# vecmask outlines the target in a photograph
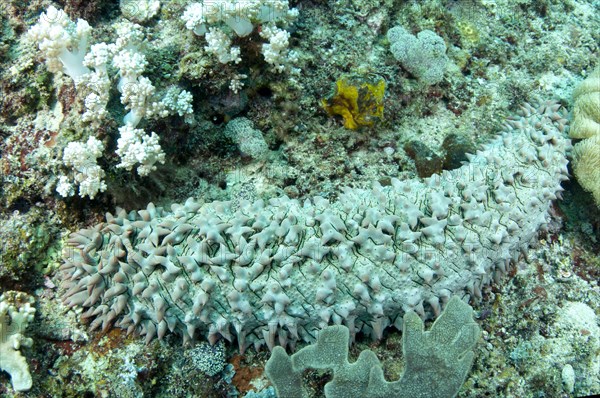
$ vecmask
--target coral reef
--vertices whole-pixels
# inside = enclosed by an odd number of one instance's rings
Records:
[[[517,272],[513,280],[498,291],[490,294],[488,303],[480,307],[477,318],[482,321],[484,344],[478,345],[473,369],[459,396],[464,397],[477,397],[494,394],[500,390],[505,397],[525,396],[533,397],[532,389],[543,392],[549,396],[571,396],[576,397],[596,394],[600,389],[600,375],[597,371],[600,366],[600,333],[597,316],[590,306],[594,306],[600,296],[597,278],[593,275],[584,275],[596,266],[577,260],[578,253],[582,251],[581,243],[571,242],[567,234],[563,236],[559,218],[549,225],[549,232],[538,240],[538,248],[529,251],[527,258],[516,263]],[[572,395],[568,393],[562,379],[563,368],[571,364],[577,377]]]
[[[600,135],[596,135],[575,144],[572,155],[573,157],[573,166],[574,174],[578,181],[584,189],[592,194],[596,203],[600,208]]]
[[[36,318],[26,331],[35,343],[20,352],[26,357],[33,383],[27,394],[13,390],[9,373],[0,371],[0,397],[77,397],[173,397],[275,396],[263,371],[268,352],[247,349],[243,354],[216,331],[214,349],[223,349],[224,369],[210,377],[201,371],[188,353],[204,352],[181,344],[182,324],[147,344],[115,327],[102,332],[91,330],[88,308],[64,306],[60,252],[71,232],[99,224],[113,208],[145,209],[149,202],[166,209],[193,196],[204,209],[213,209],[217,201],[230,201],[231,214],[262,199],[266,209],[277,208],[269,201],[282,195],[315,206],[314,196],[327,199],[334,208],[348,201],[344,186],[356,192],[379,183],[384,193],[393,191],[394,177],[412,187],[419,179],[461,168],[469,153],[493,140],[505,119],[523,104],[551,98],[573,112],[573,90],[596,66],[600,51],[599,10],[595,0],[407,1],[380,0],[212,1],[171,0],[65,1],[21,2],[9,0],[0,5],[0,291],[24,291],[36,300]],[[512,246],[507,279],[497,267],[489,284],[479,284],[480,300],[465,282],[447,277],[458,271],[468,281],[482,262],[463,268],[469,261],[482,259],[487,280],[496,266],[487,265],[502,254],[487,248],[471,256],[445,246],[457,242],[455,234],[444,244],[430,243],[434,236],[416,238],[419,253],[406,254],[395,224],[393,243],[372,242],[410,260],[410,279],[423,294],[423,316],[435,316],[429,300],[442,279],[452,279],[458,296],[469,295],[484,342],[476,346],[473,366],[458,394],[459,398],[500,397],[570,397],[600,394],[597,309],[600,305],[600,209],[578,183],[566,183],[558,200],[545,201],[540,233],[531,232],[533,247]],[[336,277],[335,297],[346,297],[360,308],[349,353],[350,363],[366,348],[378,355],[387,380],[397,380],[404,373],[400,331],[386,327],[380,340],[373,341],[373,318],[353,289],[357,283],[368,285],[369,300],[381,299],[358,271],[366,265],[399,278],[400,271],[357,243],[348,231],[339,231],[352,245],[357,272],[341,273],[337,254],[326,253],[320,263],[304,256],[295,265],[315,290],[329,282],[313,272],[317,267],[355,277],[348,288]],[[373,126],[350,130],[323,109],[322,103],[341,76],[377,77],[385,80],[385,118],[375,117]],[[419,32],[430,31],[447,58],[442,80],[430,85],[394,57],[385,33],[400,25],[417,41]],[[65,148],[97,139],[103,148],[89,172],[100,174],[107,189],[79,197],[76,176],[87,172],[64,164]],[[245,117],[268,145],[268,155],[258,161],[242,153],[240,143],[225,136],[228,123]],[[111,266],[107,252],[120,253],[117,233],[104,231],[101,248],[87,257],[83,268],[102,267],[105,291],[117,285],[120,274],[111,274],[113,265],[125,270],[126,258]],[[260,302],[270,288],[259,283],[283,280],[276,257],[254,281],[260,297],[250,299],[252,310],[263,318],[276,302]],[[219,289],[230,290],[237,277],[221,283],[219,264],[200,265],[217,282],[206,305],[223,303],[222,312],[232,311]],[[156,317],[153,298],[131,298],[112,324],[120,324],[133,310],[147,310],[143,323]],[[301,375],[309,395],[320,398],[332,372],[312,369]],[[151,221],[159,243],[153,258],[164,263],[171,249],[192,251],[185,241],[161,245],[166,235]],[[194,303],[167,294],[176,282],[165,282],[159,289],[167,304],[189,311]],[[500,145],[483,152],[513,159],[510,167],[528,165],[527,154],[502,150]],[[326,321],[316,313],[307,324],[309,344],[323,326],[339,321],[337,312]],[[299,350],[307,344],[299,337],[294,348],[286,326],[277,326],[275,342]],[[267,249],[292,246],[276,235],[247,256],[255,259]],[[428,257],[434,257],[446,271],[427,284]],[[148,257],[135,229],[126,252]],[[262,320],[248,339],[264,344],[269,323]],[[145,131],[124,144],[118,152],[121,127]],[[490,222],[471,231],[487,243],[495,227]],[[576,140],[575,164],[594,158],[578,152],[594,139]],[[317,301],[316,292],[299,299],[295,287],[281,287],[296,302]],[[190,345],[201,343],[219,319],[210,319]],[[432,190],[426,187],[417,207],[433,219],[427,196]],[[184,16],[193,2],[197,25],[188,30]],[[246,239],[269,228],[252,219]],[[321,240],[323,224],[317,220],[305,229]],[[165,268],[161,262],[149,278],[161,284]],[[117,308],[118,295],[106,299],[98,304]],[[220,235],[231,253],[235,245],[224,230]],[[544,190],[540,188],[516,206],[520,209]],[[517,173],[514,187],[523,194],[523,178]],[[485,207],[497,199],[488,185]],[[63,179],[63,190],[74,194],[64,198],[55,188]],[[149,153],[164,154],[164,163],[154,162]],[[370,229],[364,213],[356,228]],[[212,259],[221,247],[211,243],[208,253]],[[93,160],[82,152],[70,162]],[[421,222],[411,232],[431,231]],[[142,176],[135,170],[145,164],[150,173]],[[162,212],[167,222],[175,220],[171,210]],[[401,318],[405,296],[394,310]],[[268,3],[276,13],[269,16],[262,12]],[[171,320],[173,309],[166,309],[163,321]],[[128,294],[138,282],[127,280]],[[457,229],[448,223],[443,236]],[[461,171],[482,169],[472,163]],[[424,47],[409,55],[417,60]],[[333,238],[325,247],[340,246]],[[230,324],[231,339],[238,332]]]
[[[165,117],[175,114],[182,116],[192,114],[192,94],[172,86],[166,90],[162,99],[157,97],[155,88],[150,79],[142,75],[148,64],[143,52],[145,45],[142,27],[129,21],[116,24],[117,40],[110,45],[103,42],[95,44],[88,49],[92,28],[85,20],[79,19],[76,24],[63,11],[50,6],[28,33],[29,39],[36,44],[44,56],[48,69],[52,72],[66,74],[72,78],[79,94],[85,96],[82,120],[98,127],[110,115],[106,109],[110,98],[111,78],[109,72],[109,64],[119,70],[117,88],[121,95],[121,102],[129,112],[123,118],[124,126],[119,129],[120,136],[116,153],[122,160],[116,167],[131,170],[134,165],[140,164],[136,170],[140,176],[146,176],[156,168],[155,163],[164,163],[164,153],[159,143],[159,137],[153,132],[148,136],[144,130],[134,128],[145,118]],[[103,178],[105,173],[96,163],[96,159],[101,158],[104,147],[96,137],[89,137],[86,144],[70,142],[64,152],[63,164],[74,171],[74,179],[79,186],[79,197],[88,196],[92,199],[107,188]],[[72,196],[75,190],[68,177],[62,175],[57,184],[57,192],[64,197]],[[146,7],[150,5],[141,3],[137,6]]]
[[[295,59],[295,53],[288,51],[290,33],[284,29],[277,27],[277,24],[286,25],[298,16],[298,9],[290,8],[287,0],[242,2],[228,0],[215,2],[195,2],[188,5],[182,17],[186,27],[197,35],[205,37],[207,44],[204,48],[209,53],[217,57],[218,61],[223,64],[232,62],[236,64],[241,62],[241,48],[232,45],[232,37],[248,37],[256,26],[261,26],[259,35],[269,41],[262,44],[262,53],[266,63],[273,65],[273,71],[282,72],[289,68]],[[236,34],[227,33],[229,31]]]
[[[119,5],[122,15],[126,18],[132,21],[137,22],[144,22],[154,17],[158,12],[160,8],[160,2],[157,0],[120,0]]]
[[[127,170],[131,170],[133,166],[139,164],[136,170],[140,176],[147,176],[151,171],[156,170],[156,163],[165,163],[165,154],[159,144],[159,137],[153,132],[149,136],[145,134],[143,130],[134,128],[129,124],[120,128],[120,137],[117,141],[117,149],[115,153],[121,158],[121,162],[115,167],[123,168]]]
[[[76,84],[89,71],[84,64],[84,57],[88,49],[89,41],[91,33],[91,27],[84,19],[78,19],[76,23],[69,19],[65,12],[54,7],[50,6],[46,12],[41,14],[37,24],[32,27],[28,33],[31,40],[37,43],[46,60],[46,64],[49,71],[54,73],[63,72],[72,78]]]
[[[531,361],[535,356],[534,352],[543,352],[555,361],[554,366],[559,367],[560,372],[551,370],[551,361],[539,365],[535,372],[541,374],[552,372],[555,379],[555,384],[564,383],[565,373],[579,373],[582,367],[589,367],[592,372],[600,370],[600,357],[597,353],[600,348],[600,330],[598,326],[598,318],[593,309],[584,303],[567,301],[563,307],[558,309],[557,315],[549,327],[551,331],[547,337],[533,335],[531,339],[522,341],[515,345],[509,355],[516,367],[523,368],[531,365]],[[572,393],[574,389],[574,381],[566,383],[565,390]],[[590,384],[598,381],[590,380],[580,384]]]

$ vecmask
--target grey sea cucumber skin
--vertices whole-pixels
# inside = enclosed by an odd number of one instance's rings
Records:
[[[471,158],[463,167],[422,180],[394,181],[387,187],[376,185],[370,190],[346,188],[334,203],[319,197],[301,202],[284,197],[250,203],[215,202],[202,205],[189,198],[185,204],[173,204],[170,212],[149,204],[146,210],[108,214],[104,223],[71,234],[62,267],[65,304],[89,308],[82,316],[93,319],[92,328],[117,326],[146,336],[147,342],[170,331],[183,335],[184,342],[202,335],[213,343],[222,337],[231,341],[237,339],[240,348],[294,344],[297,340],[313,341],[317,331],[329,324],[343,324],[349,327],[352,339],[359,330],[378,339],[389,324],[399,327],[404,313],[413,310],[423,318],[436,317],[453,294],[468,300],[481,298],[481,288],[506,272],[507,267],[545,225],[552,199],[562,190],[560,183],[568,178],[566,153],[571,149],[570,141],[564,137],[566,121],[557,104],[547,103],[534,107],[527,104],[519,117],[509,121],[504,132]]]

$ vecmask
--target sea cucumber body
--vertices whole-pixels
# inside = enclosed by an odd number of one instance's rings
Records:
[[[84,316],[93,319],[91,327],[109,328],[112,324],[146,336],[147,341],[171,331],[182,335],[185,341],[204,335],[211,343],[222,337],[238,342],[241,352],[249,346],[294,344],[297,340],[314,341],[315,332],[328,324],[344,324],[350,328],[352,339],[357,332],[368,333],[378,339],[389,324],[399,326],[404,313],[413,310],[424,318],[436,317],[452,295],[480,299],[482,287],[499,277],[546,223],[551,203],[562,189],[559,183],[568,178],[566,154],[571,142],[562,135],[567,122],[556,104],[546,103],[537,107],[525,106],[520,117],[510,121],[505,131],[471,158],[463,167],[421,180],[393,181],[388,187],[377,184],[370,190],[346,188],[334,202],[318,197],[302,202],[284,197],[250,203],[217,202],[201,204],[191,199],[166,211],[150,205],[143,211],[108,214],[105,223],[73,233],[63,259],[64,302],[88,308]]]

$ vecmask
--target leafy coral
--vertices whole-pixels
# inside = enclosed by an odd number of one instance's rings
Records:
[[[422,320],[412,311],[404,316],[403,352],[406,363],[406,368],[400,380],[393,382],[388,382],[384,379],[381,365],[375,354],[368,350],[362,351],[357,361],[350,364],[347,359],[348,354],[349,332],[345,326],[329,326],[320,332],[316,343],[302,349],[290,357],[282,347],[275,347],[265,369],[267,375],[274,385],[279,397],[294,398],[307,397],[302,385],[302,372],[308,368],[333,370],[333,380],[325,385],[325,396],[329,398],[359,397],[380,398],[451,397],[455,396],[463,382],[473,362],[474,354],[472,349],[480,337],[480,329],[471,317],[473,312],[470,306],[455,296],[450,301],[442,314],[434,323],[430,331],[424,333]]]

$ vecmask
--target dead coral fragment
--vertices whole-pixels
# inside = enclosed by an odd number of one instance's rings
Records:
[[[352,130],[356,130],[360,127],[373,125],[376,119],[383,120],[383,99],[385,91],[385,81],[378,77],[376,81],[369,78],[357,77],[342,77],[336,83],[336,89],[335,93],[332,97],[322,100],[322,105],[329,115],[339,115],[343,117],[344,121],[344,127]]]
[[[19,351],[21,347],[30,347],[33,343],[32,339],[24,336],[24,331],[29,323],[34,319],[35,309],[32,305],[34,301],[32,297],[22,292],[10,291],[6,291],[0,298],[0,371],[4,371],[10,374],[12,386],[15,391],[28,391],[32,386],[32,380],[27,362]]]

